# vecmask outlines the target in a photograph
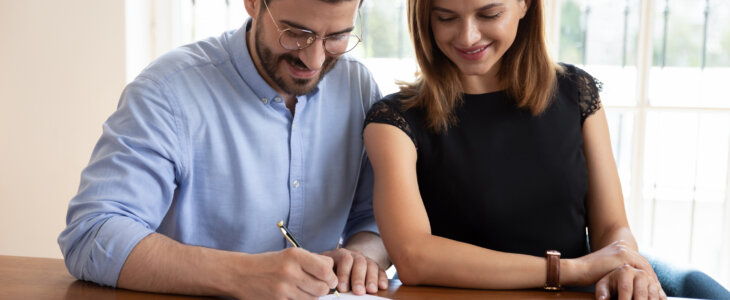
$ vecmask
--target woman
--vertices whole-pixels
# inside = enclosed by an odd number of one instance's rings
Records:
[[[543,37],[542,0],[408,0],[409,26],[421,72],[416,82],[402,85],[399,93],[388,96],[370,110],[364,131],[366,147],[375,172],[374,205],[377,222],[386,247],[403,283],[491,289],[552,288],[596,285],[596,298],[616,296],[623,298],[650,299],[667,298],[646,258],[640,255],[626,218],[619,179],[611,150],[606,119],[598,94],[598,84],[590,75],[573,66],[553,64],[547,54]],[[562,259],[552,252],[547,256],[547,250],[558,250]]]

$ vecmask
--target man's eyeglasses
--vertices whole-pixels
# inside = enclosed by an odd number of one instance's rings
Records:
[[[264,1],[267,11],[277,29],[280,34],[279,38],[279,42],[284,49],[291,50],[299,50],[304,49],[310,46],[318,39],[322,40],[325,51],[332,55],[340,55],[352,50],[360,43],[361,39],[359,36],[351,33],[344,33],[321,37],[309,30],[293,28],[280,29],[270,11],[266,0]]]

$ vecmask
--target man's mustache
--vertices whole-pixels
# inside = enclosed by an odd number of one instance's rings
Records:
[[[288,62],[294,66],[297,67],[304,69],[309,69],[300,59],[290,54],[284,54],[279,57],[279,60],[284,60]]]

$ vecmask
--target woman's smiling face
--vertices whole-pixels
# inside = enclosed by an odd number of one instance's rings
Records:
[[[495,75],[499,68],[499,61],[515,40],[520,19],[525,16],[528,6],[525,0],[434,0],[431,12],[431,27],[437,47],[459,68],[463,77],[476,76]]]

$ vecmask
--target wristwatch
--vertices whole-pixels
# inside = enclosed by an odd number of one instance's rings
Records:
[[[546,281],[544,287],[545,290],[556,291],[561,289],[560,280],[560,260],[561,252],[554,250],[546,250],[547,270],[547,274]]]

